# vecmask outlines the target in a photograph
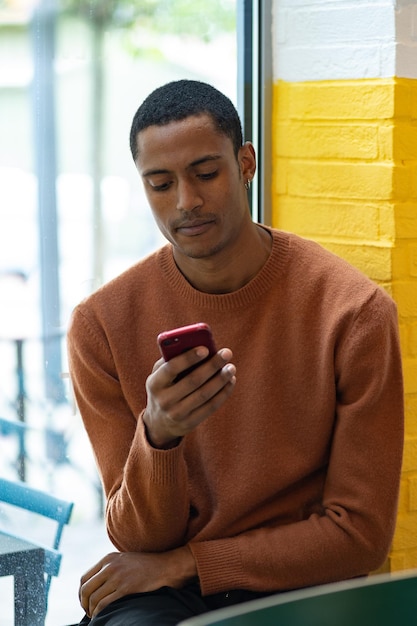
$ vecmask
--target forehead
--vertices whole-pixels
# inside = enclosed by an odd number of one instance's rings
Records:
[[[160,168],[169,169],[174,164],[187,166],[205,155],[214,154],[225,157],[234,157],[232,140],[216,128],[213,121],[209,115],[205,115],[191,116],[179,121],[173,121],[165,125],[151,125],[139,133],[136,139],[138,151],[136,163],[140,172],[150,168]]]

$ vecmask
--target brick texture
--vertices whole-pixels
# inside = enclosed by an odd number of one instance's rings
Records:
[[[350,262],[383,286],[395,299],[398,307],[403,357],[406,416],[406,434],[402,482],[397,528],[390,556],[385,567],[389,571],[417,567],[417,123],[417,78],[382,78],[378,79],[291,82],[277,80],[274,86],[273,125],[273,225],[302,235],[315,240]]]

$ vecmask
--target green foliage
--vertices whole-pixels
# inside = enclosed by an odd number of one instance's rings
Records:
[[[208,2],[203,0],[160,0],[157,4],[155,13],[146,25],[148,29],[161,33],[167,33],[181,35],[194,35],[209,41],[214,36],[222,32],[231,32],[235,27],[235,3],[230,0],[212,0]]]
[[[59,7],[62,12],[77,16],[82,18],[104,28],[111,26],[118,27],[123,27],[130,26],[134,23],[138,9],[137,4],[127,0],[59,0]],[[142,6],[148,4],[147,0],[141,1],[139,5],[141,11]]]
[[[233,31],[235,27],[235,0],[138,0],[134,2],[130,0],[60,0],[60,10],[84,18],[104,28],[138,28],[147,30],[156,34],[192,35],[208,41],[218,34]]]

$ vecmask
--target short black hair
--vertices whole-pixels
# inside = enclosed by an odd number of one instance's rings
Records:
[[[133,158],[136,162],[137,155],[137,134],[151,125],[164,125],[174,121],[182,120],[190,116],[205,114],[210,116],[219,132],[225,134],[231,139],[236,157],[243,142],[242,128],[238,112],[230,99],[214,87],[201,81],[184,79],[168,83],[155,89],[142,103],[135,114],[132,122],[130,134],[130,147]]]

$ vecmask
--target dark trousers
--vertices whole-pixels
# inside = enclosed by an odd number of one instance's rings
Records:
[[[199,585],[194,583],[178,590],[169,587],[165,587],[153,592],[126,596],[108,605],[91,621],[86,615],[78,626],[174,626],[183,620],[210,611],[265,596],[271,594],[263,593],[258,593],[242,590],[235,590],[203,597],[200,592]]]

